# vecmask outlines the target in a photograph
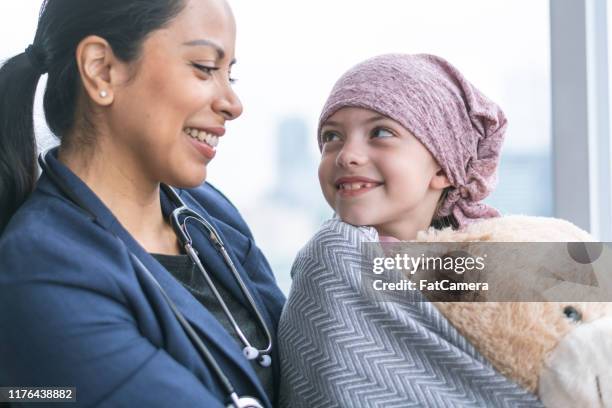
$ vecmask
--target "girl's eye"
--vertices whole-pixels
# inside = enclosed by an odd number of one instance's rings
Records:
[[[394,134],[388,130],[383,128],[375,128],[371,133],[372,137],[379,138],[395,137],[394,136]]]
[[[340,140],[340,136],[337,132],[331,131],[327,131],[325,132],[324,132],[321,138],[322,142],[325,143],[331,142],[333,141]]]

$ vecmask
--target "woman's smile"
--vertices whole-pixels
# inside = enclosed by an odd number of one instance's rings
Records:
[[[188,127],[183,130],[183,133],[189,137],[191,143],[199,153],[211,161],[216,154],[216,148],[219,142],[219,138],[224,134],[225,130],[221,127],[209,129],[194,128]]]

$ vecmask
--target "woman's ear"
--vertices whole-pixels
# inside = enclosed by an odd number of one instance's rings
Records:
[[[115,96],[115,88],[117,84],[121,82],[121,78],[125,76],[126,64],[116,58],[109,43],[104,39],[98,36],[92,35],[83,39],[79,44],[76,50],[76,59],[82,83],[85,91],[94,103],[103,106],[108,106],[112,104]]]
[[[439,167],[435,174],[432,178],[430,182],[430,187],[435,190],[442,190],[451,185],[446,175],[442,169],[440,168]]]

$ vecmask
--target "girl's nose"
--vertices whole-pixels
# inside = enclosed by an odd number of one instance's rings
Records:
[[[346,168],[359,166],[364,164],[367,162],[368,158],[367,154],[363,148],[357,143],[353,143],[347,142],[342,148],[339,152],[336,158],[336,163],[338,166]]]
[[[241,102],[237,95],[229,83],[220,86],[219,95],[214,101],[212,106],[213,110],[223,116],[227,120],[231,120],[235,119],[241,115],[243,110],[243,107]]]

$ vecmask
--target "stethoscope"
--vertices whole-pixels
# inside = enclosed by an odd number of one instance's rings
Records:
[[[172,187],[161,183],[161,187],[176,207],[170,215],[170,222],[181,244],[190,258],[196,265],[203,276],[244,346],[243,355],[249,360],[257,359],[259,364],[264,367],[269,367],[271,363],[272,340],[270,332],[251,295],[230,257],[220,236],[214,227],[199,214],[188,208]],[[196,251],[192,245],[192,240],[187,229],[187,221],[192,221],[204,227],[208,234],[209,238],[228,266],[237,282],[243,294],[247,299],[251,308],[256,314],[258,323],[265,333],[268,343],[266,349],[258,349],[252,346],[240,328],[200,260]],[[148,277],[160,291],[177,319],[190,339],[209,366],[215,373],[223,387],[229,395],[230,403],[227,407],[240,408],[263,408],[260,402],[252,397],[239,397],[229,379],[223,372],[218,363],[187,320],[146,266],[128,249],[131,258],[136,267]],[[95,220],[95,215],[47,164],[45,157],[47,153],[41,153],[38,158],[39,166],[51,180],[66,196]],[[184,215],[183,222],[178,219]],[[119,237],[115,237],[125,245]]]
[[[255,302],[230,257],[220,236],[212,225],[200,215],[186,206],[186,205],[170,186],[161,183],[162,188],[170,198],[176,206],[170,216],[171,224],[187,254],[196,265],[221,306],[225,314],[244,346],[243,355],[249,360],[257,360],[262,367],[267,367],[271,365],[272,338],[263,318],[260,313]],[[188,220],[200,224],[209,234],[209,238],[226,263],[240,287],[241,291],[248,301],[251,308],[256,314],[258,323],[265,333],[268,345],[265,349],[258,349],[252,346],[240,328],[200,260],[196,251],[192,245],[192,240],[187,228]],[[184,216],[182,224],[178,217]]]

